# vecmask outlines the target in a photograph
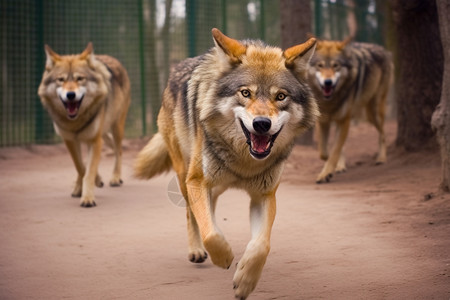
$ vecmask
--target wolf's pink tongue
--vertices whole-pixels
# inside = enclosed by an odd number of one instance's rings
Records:
[[[78,107],[78,103],[74,102],[67,102],[67,110],[69,114],[69,115],[73,115],[77,113]]]
[[[264,153],[269,146],[271,136],[261,135],[256,135],[251,133],[251,142],[253,151],[257,152],[258,153]]]
[[[325,86],[324,88],[323,86],[323,92],[324,96],[329,97],[332,93],[333,87],[329,86]]]

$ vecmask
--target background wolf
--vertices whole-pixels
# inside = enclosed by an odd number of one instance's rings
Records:
[[[351,119],[359,116],[364,112],[368,121],[373,124],[379,133],[379,144],[378,155],[376,160],[377,164],[384,163],[386,159],[386,144],[384,130],[386,99],[389,87],[392,79],[393,67],[390,53],[380,46],[367,43],[350,43],[350,38],[343,41],[332,41],[318,40],[316,51],[310,63],[309,81],[318,103],[321,115],[318,122],[318,129],[319,137],[318,141],[320,156],[326,162],[316,181],[319,183],[328,182],[335,171],[340,172],[346,169],[345,158],[342,151],[347,137]],[[328,149],[328,141],[330,128],[332,123],[336,124],[336,140],[329,156]]]
[[[122,153],[121,144],[124,134],[125,121],[130,101],[130,82],[126,71],[119,61],[112,57],[104,55],[94,55],[92,43],[89,43],[85,50],[79,55],[59,55],[46,45],[45,50],[47,59],[44,73],[38,91],[41,101],[53,120],[55,130],[63,139],[70,153],[76,168],[78,176],[72,196],[81,198],[81,206],[87,207],[95,206],[94,186],[104,186],[97,172],[102,148],[102,137],[114,149],[116,160],[110,184],[112,186],[120,186],[122,182],[121,177],[121,157]],[[89,148],[87,167],[82,162],[80,143],[85,142]]]
[[[137,177],[148,178],[172,168],[176,171],[182,193],[187,202],[189,260],[197,263],[205,261],[208,253],[214,264],[223,268],[229,268],[234,258],[231,248],[215,222],[214,212],[218,196],[230,187],[243,188],[251,197],[250,212],[252,238],[243,256],[239,262],[233,279],[236,297],[244,299],[253,291],[259,279],[270,248],[270,234],[276,211],[275,196],[284,162],[292,149],[294,137],[313,125],[318,114],[316,103],[306,83],[306,70],[315,45],[315,38],[286,50],[267,46],[259,41],[238,41],[227,37],[214,28],[212,32],[216,46],[203,56],[184,60],[172,73],[164,93],[162,105],[158,118],[159,131],[137,157],[135,168]]]

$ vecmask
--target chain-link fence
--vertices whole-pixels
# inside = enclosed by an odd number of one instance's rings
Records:
[[[0,146],[22,145],[33,143],[50,143],[59,141],[53,130],[51,121],[38,98],[37,91],[44,68],[45,60],[44,45],[48,44],[59,54],[81,53],[89,41],[93,42],[95,53],[112,55],[122,62],[131,77],[132,101],[126,124],[126,137],[137,137],[150,134],[156,130],[156,118],[160,104],[160,98],[171,67],[184,58],[202,53],[212,46],[211,28],[216,27],[235,39],[258,38],[274,45],[280,45],[279,5],[277,0],[138,0],[132,1],[110,0],[87,0],[69,1],[47,0],[0,0],[0,57],[2,68],[0,75]],[[341,1],[324,1],[316,0],[312,6],[315,10],[316,20],[316,34],[327,33],[327,27],[322,24],[332,20],[333,7],[338,7]],[[337,17],[340,25],[344,14]]]

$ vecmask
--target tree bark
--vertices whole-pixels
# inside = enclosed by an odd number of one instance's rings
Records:
[[[398,126],[396,145],[408,151],[418,151],[426,147],[437,147],[431,127],[431,116],[439,101],[441,94],[443,67],[443,54],[440,36],[436,4],[435,0],[391,0],[393,11],[393,16],[398,38],[397,45],[399,77],[396,90]]]
[[[310,2],[309,0],[280,0],[280,14],[281,36],[282,49],[286,49],[292,46],[305,42],[308,38],[308,34],[312,33],[312,18]],[[310,130],[298,138],[297,137],[296,143],[307,145],[313,145],[313,130]]]
[[[444,72],[440,102],[433,114],[432,121],[432,125],[435,130],[440,147],[441,153],[442,174],[440,188],[446,192],[450,192],[450,18],[450,0],[437,1],[439,20],[440,33],[442,44],[444,51]]]
[[[281,40],[282,48],[285,49],[304,42],[308,39],[308,34],[312,33],[312,19],[310,1],[308,0],[280,0],[280,8]]]

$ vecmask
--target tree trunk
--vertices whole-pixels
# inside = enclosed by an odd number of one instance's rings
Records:
[[[312,33],[312,20],[310,2],[309,0],[280,0],[280,12],[281,34],[281,40],[282,48],[285,49],[304,42],[308,39],[308,34]]]
[[[433,114],[432,121],[432,125],[436,132],[441,151],[442,168],[441,189],[446,192],[450,192],[450,18],[450,0],[443,0],[437,2],[439,18],[440,33],[442,44],[444,51],[444,71],[442,89],[440,103]]]
[[[442,46],[440,38],[436,2],[432,0],[391,0],[393,11],[393,16],[398,38],[397,45],[399,77],[396,90],[398,126],[396,145],[408,151],[418,151],[428,146],[436,145],[431,125],[431,117],[440,99],[443,69],[443,59]]]
[[[146,37],[148,44],[146,56],[149,59],[145,61],[148,62],[147,69],[148,74],[149,74],[147,82],[151,82],[151,88],[149,88],[149,96],[151,109],[151,113],[152,119],[151,118],[152,129],[151,127],[152,132],[157,132],[157,118],[159,111],[161,102],[160,98],[159,85],[159,70],[157,62],[157,39],[156,4],[156,0],[151,0],[153,1],[149,1],[149,19],[145,21],[148,22],[147,29],[147,33]]]
[[[280,14],[281,36],[282,49],[286,49],[292,46],[305,42],[307,39],[308,34],[312,33],[312,20],[310,2],[309,0],[280,0]],[[313,130],[310,130],[296,140],[297,143],[307,145],[313,145]]]

